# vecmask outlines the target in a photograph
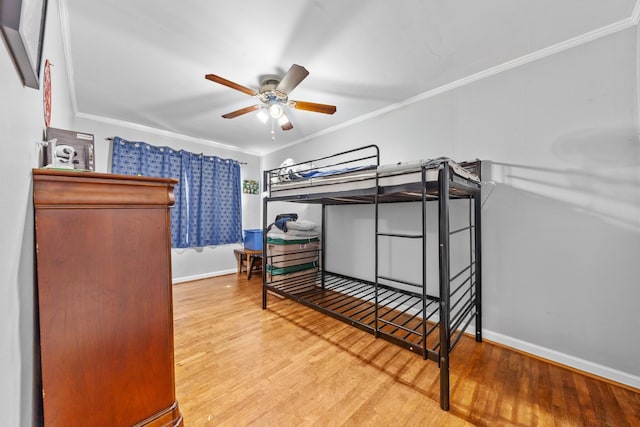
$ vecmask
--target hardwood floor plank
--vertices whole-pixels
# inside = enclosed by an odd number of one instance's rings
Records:
[[[409,351],[294,302],[269,295],[268,310],[261,310],[262,294],[260,276],[249,280],[236,274],[174,285],[176,394],[187,426],[341,426],[345,425],[548,426],[640,426],[640,393],[489,343],[476,343],[472,337],[463,337],[451,355],[451,411],[439,409],[439,369],[437,364]]]

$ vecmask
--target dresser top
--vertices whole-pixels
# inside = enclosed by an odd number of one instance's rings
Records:
[[[34,202],[35,207],[74,206],[78,207],[119,206],[123,207],[144,206],[166,207],[175,204],[173,189],[178,182],[176,179],[111,174],[69,170],[43,169],[33,169],[34,186],[33,184]]]

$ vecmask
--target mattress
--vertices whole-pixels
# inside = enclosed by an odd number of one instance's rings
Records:
[[[425,168],[426,182],[434,182],[438,181],[439,166],[444,159],[382,165],[376,168],[346,172],[338,171],[334,174],[325,174],[311,178],[271,183],[271,196],[277,197],[282,196],[293,196],[301,194],[312,194],[340,192],[358,190],[375,189],[377,175],[379,180],[379,186],[384,187],[420,183],[422,179],[422,169]],[[479,177],[448,158],[449,164],[454,174],[466,180],[480,182]]]

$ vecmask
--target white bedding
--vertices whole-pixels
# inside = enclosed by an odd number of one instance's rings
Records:
[[[311,239],[319,237],[319,232],[316,230],[309,230],[305,231],[301,230],[294,230],[290,229],[286,232],[274,227],[267,233],[267,237],[273,239],[292,240]]]
[[[271,196],[287,196],[301,194],[314,194],[326,192],[335,192],[373,188],[376,184],[375,177],[378,172],[379,186],[393,186],[421,182],[421,169],[424,164],[426,168],[426,182],[437,181],[440,161],[437,159],[433,160],[381,165],[377,169],[361,170],[334,175],[330,175],[298,180],[274,183],[271,184]],[[450,165],[454,173],[462,177],[476,182],[480,182],[478,177],[450,159]]]

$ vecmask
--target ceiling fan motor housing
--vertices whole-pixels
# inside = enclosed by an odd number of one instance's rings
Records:
[[[288,99],[288,95],[276,89],[279,84],[281,79],[275,76],[268,76],[263,79],[259,90],[258,97],[262,102],[267,103],[278,102],[283,103],[287,103]]]

